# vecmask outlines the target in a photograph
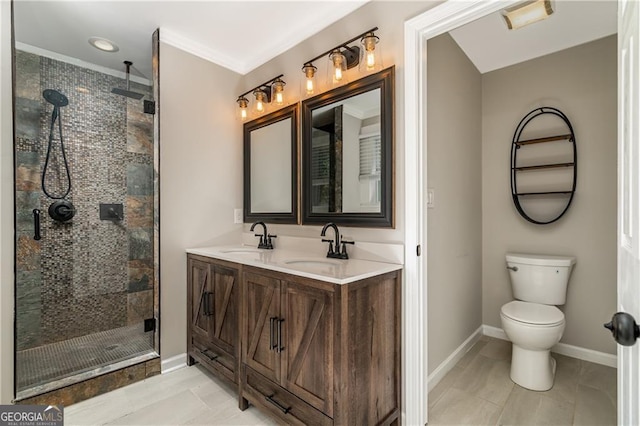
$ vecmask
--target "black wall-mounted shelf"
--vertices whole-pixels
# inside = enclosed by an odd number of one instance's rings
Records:
[[[514,204],[520,215],[528,221],[535,224],[549,224],[558,220],[565,214],[572,202],[576,187],[577,175],[577,153],[575,136],[572,125],[564,113],[554,107],[540,107],[528,113],[519,123],[514,134],[511,151],[511,191]],[[571,187],[566,190],[552,191],[518,191],[518,172],[528,171],[543,172],[547,169],[573,168],[573,177]],[[573,161],[564,162],[528,165],[524,166],[518,165],[518,152],[524,147],[532,145],[553,142],[560,142],[565,140],[572,144]],[[528,197],[545,198],[558,196],[567,198],[566,204],[560,213],[551,220],[539,220],[532,217],[526,212],[521,204],[520,197]],[[533,139],[520,140],[524,129],[533,119],[549,114],[559,117],[567,126],[569,133]]]

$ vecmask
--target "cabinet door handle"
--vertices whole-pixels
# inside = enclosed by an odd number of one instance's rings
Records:
[[[208,349],[203,349],[205,350],[201,350],[200,353],[211,361],[215,361],[219,357],[218,355],[214,355],[212,356],[207,353],[208,351]]]
[[[205,316],[209,316],[213,315],[213,292],[204,292],[201,301],[201,310],[203,311],[203,315]]]
[[[269,350],[273,350],[277,348],[276,338],[275,333],[276,333],[275,328],[275,323],[277,319],[277,317],[271,317],[270,320],[270,337]]]
[[[273,399],[274,394],[272,394],[268,396],[265,396],[265,399],[269,402],[274,405],[281,411],[285,414],[289,414],[288,413],[291,409],[291,407],[285,407]]]
[[[282,319],[278,319],[278,336],[277,347],[276,351],[278,352],[282,352],[285,348],[282,344],[282,323],[286,320]]]
[[[200,309],[202,313],[202,315],[207,316],[208,316],[206,299],[207,297],[206,296],[207,292],[204,292],[202,297],[200,301]]]
[[[208,314],[209,316],[213,316],[214,314],[214,293],[212,292],[208,292],[207,295]]]

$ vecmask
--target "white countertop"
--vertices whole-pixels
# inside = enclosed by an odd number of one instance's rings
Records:
[[[399,264],[357,259],[350,259],[346,260],[326,258],[313,254],[298,251],[281,249],[276,248],[272,250],[258,249],[254,246],[239,245],[218,246],[187,249],[185,252],[189,253],[262,268],[342,285],[401,269],[403,265]]]

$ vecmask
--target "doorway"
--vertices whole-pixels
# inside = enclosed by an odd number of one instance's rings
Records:
[[[406,23],[405,52],[415,52],[406,56],[405,95],[406,127],[405,166],[408,203],[415,203],[407,206],[406,226],[408,230],[419,230],[417,234],[406,236],[406,256],[407,284],[405,302],[407,323],[419,323],[423,329],[416,327],[406,331],[406,355],[405,361],[407,382],[405,392],[407,396],[406,409],[408,423],[426,423],[426,409],[421,406],[427,398],[428,389],[424,374],[420,383],[412,382],[411,377],[419,372],[426,373],[428,367],[426,334],[428,329],[428,316],[426,287],[427,273],[423,260],[416,253],[416,247],[426,248],[427,229],[422,220],[428,213],[426,206],[427,189],[424,184],[423,173],[428,158],[425,144],[416,142],[427,140],[427,87],[426,83],[427,67],[427,40],[452,30],[482,17],[496,12],[516,2],[502,2],[496,5],[488,5],[483,2],[466,3],[462,5],[450,4],[448,2]],[[510,126],[509,134],[506,139],[506,154],[502,157],[506,164],[503,171],[508,172],[510,142],[517,120]],[[504,266],[504,259],[495,258],[495,262]],[[507,179],[506,197],[510,204],[508,183]],[[512,204],[501,207],[514,211]],[[545,247],[538,245],[537,250],[543,252]],[[436,192],[435,200],[436,206],[440,198]],[[483,318],[481,324],[486,324],[487,319]],[[507,247],[509,251],[518,247]],[[419,349],[418,355],[412,352]],[[421,349],[416,347],[422,343]],[[415,339],[421,339],[419,344]],[[607,315],[601,316],[606,319]]]

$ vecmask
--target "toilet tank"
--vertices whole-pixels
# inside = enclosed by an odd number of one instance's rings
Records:
[[[513,291],[514,298],[519,300],[550,305],[563,305],[566,300],[567,287],[572,268],[576,261],[575,257],[569,256],[560,256],[507,253],[506,259]]]

